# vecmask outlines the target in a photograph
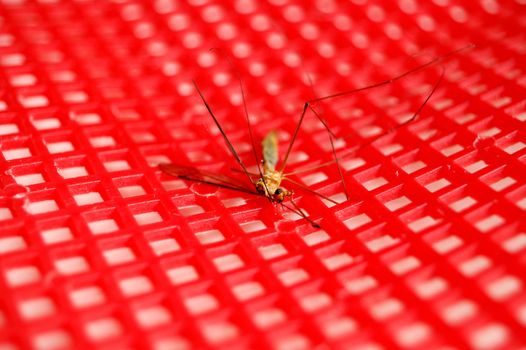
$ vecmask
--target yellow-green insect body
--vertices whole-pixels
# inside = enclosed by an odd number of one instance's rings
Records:
[[[275,202],[281,203],[285,198],[293,195],[293,191],[288,191],[280,187],[283,177],[283,173],[275,169],[279,159],[277,132],[271,130],[265,137],[262,142],[263,168],[263,177],[256,182],[256,188],[258,192],[263,194]]]

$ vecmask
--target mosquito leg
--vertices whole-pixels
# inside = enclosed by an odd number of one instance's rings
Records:
[[[389,79],[363,87],[348,90],[322,97],[312,99],[305,102],[297,125],[287,151],[284,161],[281,166],[281,172],[285,168],[289,155],[296,139],[298,132],[306,113],[307,109],[313,110],[312,104],[326,100],[344,96],[389,84],[401,79],[407,76],[444,61],[450,57],[464,51],[474,48],[475,44],[470,44],[466,46],[437,57],[419,66],[409,70],[399,75]],[[399,126],[405,125],[416,117],[419,113],[416,113],[410,120],[403,123]],[[424,107],[422,105],[419,111]]]
[[[303,190],[305,191],[316,195],[323,199],[328,201],[334,204],[339,204],[339,203],[328,197],[316,192],[300,183],[289,178],[282,178],[282,181],[286,181],[290,182],[299,187]]]
[[[337,157],[335,148],[334,143],[334,138],[335,136],[326,123],[326,122],[317,112],[310,104],[309,107],[311,110],[324,126],[329,135],[329,138],[334,161],[337,167],[340,178],[342,182],[342,184],[344,188],[344,192],[347,200],[349,199],[349,195],[346,182],[341,168],[340,166],[338,157]]]
[[[239,86],[241,93],[243,105],[243,108],[248,128],[249,131],[249,135],[252,147],[252,151],[257,165],[260,178],[263,178],[263,173],[261,169],[260,164],[259,158],[257,154],[256,147],[249,116],[246,102],[245,93],[241,77],[239,72],[226,53],[218,48],[213,48],[209,51],[218,51],[224,56],[228,63],[230,67],[234,72],[238,81]],[[265,188],[266,193],[268,193],[267,183],[263,180],[263,185]]]
[[[248,172],[246,167],[240,158],[238,154],[234,148],[213,112],[210,106],[206,100],[202,92],[199,88],[196,82],[193,80],[194,87],[195,87],[207,110],[213,119],[221,134],[231,153],[234,157],[243,170],[243,171],[251,183],[254,184]]]
[[[293,207],[291,207],[283,203],[281,203],[282,207],[283,207],[295,213],[300,216],[304,219],[311,224],[312,227],[317,228],[321,228],[321,226],[317,223],[315,222],[311,219],[297,206],[295,202],[291,199],[291,203],[293,204]]]

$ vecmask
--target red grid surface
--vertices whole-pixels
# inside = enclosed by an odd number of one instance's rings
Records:
[[[422,348],[510,349],[525,346],[526,182],[525,92],[526,14],[524,1],[376,1],[306,2],[284,0],[215,2],[205,0],[105,1],[0,0],[0,349],[125,348],[181,349],[188,348],[256,348],[298,349],[318,347],[365,349]],[[322,228],[316,230],[304,220],[257,197],[169,177],[158,170],[158,163],[172,161],[227,173],[235,165],[190,82],[197,80],[245,162],[254,165],[236,77],[223,56],[208,50],[220,47],[230,56],[247,89],[247,102],[258,139],[271,129],[279,129],[284,151],[305,100],[383,80],[471,42],[478,48],[449,58],[443,83],[415,122],[383,137],[341,162],[352,197],[346,201],[337,169],[329,166],[294,178],[340,202],[336,205],[297,189],[296,200]],[[417,109],[440,73],[436,66],[392,85],[318,105],[334,131],[347,138],[336,143],[343,153]],[[311,116],[303,123],[288,170],[331,159],[326,130]]]

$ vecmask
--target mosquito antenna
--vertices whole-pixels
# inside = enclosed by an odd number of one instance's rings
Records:
[[[470,44],[468,45],[440,56],[426,63],[405,72],[395,77],[363,87],[352,89],[318,98],[312,99],[305,102],[298,122],[283,162],[280,171],[282,172],[286,165],[289,156],[296,139],[297,135],[306,113],[307,109],[312,109],[311,105],[318,102],[362,91],[389,84],[406,76],[422,70],[428,67],[441,62],[454,55],[467,50],[474,48],[475,44]],[[406,125],[405,121],[402,125]]]
[[[233,63],[228,55],[222,50],[218,48],[211,48],[210,51],[217,51],[221,53],[228,63],[231,69],[235,74],[238,82],[242,97],[243,107],[244,112],[249,132],[249,137],[251,142],[252,148],[252,152],[256,161],[257,168],[261,179],[263,179],[263,173],[260,166],[260,161],[256,149],[255,141],[254,139],[246,102],[244,87],[242,81],[239,71]],[[266,193],[268,193],[267,183],[263,180],[263,184],[265,188]]]
[[[199,88],[195,80],[192,80],[193,84],[202,100],[207,110],[213,119],[229,149],[231,153],[242,168],[249,181],[254,185],[254,183],[251,178],[246,167],[232,145],[227,136],[216,117],[213,112],[210,106],[207,102],[203,94]]]

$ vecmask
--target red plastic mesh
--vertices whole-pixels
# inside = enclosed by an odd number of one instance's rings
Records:
[[[205,0],[111,1],[0,0],[0,182],[0,349],[121,348],[175,349],[217,347],[298,349],[322,346],[359,349],[442,348],[512,349],[523,346],[526,322],[526,227],[524,217],[526,206],[526,99],[526,14],[524,1],[322,1],[306,2],[286,0],[215,2]],[[190,81],[197,81],[245,163],[255,168],[235,71],[214,47],[222,49],[242,78],[257,140],[271,129],[279,130],[284,153],[305,100],[383,80],[472,42],[479,47],[451,57],[444,63],[446,77],[417,120],[341,160],[351,197],[346,201],[336,167],[325,167],[292,178],[337,201],[337,205],[295,187],[297,203],[323,228],[315,230],[307,221],[256,196],[176,179],[160,172],[156,164],[170,161],[228,173],[235,164]],[[340,154],[387,130],[417,109],[439,76],[440,67],[432,67],[387,86],[316,105],[338,136],[335,145]],[[310,113],[301,129],[287,171],[332,159],[326,129]]]

